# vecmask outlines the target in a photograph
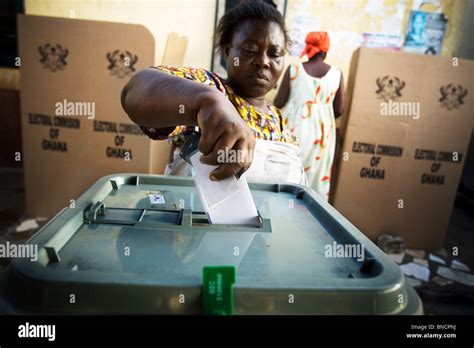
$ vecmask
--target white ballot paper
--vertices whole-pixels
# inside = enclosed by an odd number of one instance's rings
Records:
[[[209,173],[219,166],[215,165],[208,165],[200,162],[201,152],[198,151],[190,156],[189,160],[193,168],[193,175],[197,190],[202,204],[209,219],[212,224],[235,224],[258,225],[258,213],[244,174],[238,180],[235,176],[219,181],[213,181],[209,179]]]

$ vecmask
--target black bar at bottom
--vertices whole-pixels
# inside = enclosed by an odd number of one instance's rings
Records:
[[[303,343],[322,344],[370,344],[384,346],[388,344],[418,346],[432,346],[442,344],[450,347],[461,345],[474,347],[474,321],[472,316],[400,316],[396,317],[382,316],[237,316],[221,317],[199,316],[0,316],[0,348],[34,345],[44,347],[57,345],[124,344],[133,347],[146,343],[195,344],[199,343],[208,345],[229,343],[240,344],[267,344],[278,343],[290,346]],[[44,325],[55,325],[54,341],[48,340],[47,329]],[[19,337],[19,335],[38,335],[42,333],[43,337]]]

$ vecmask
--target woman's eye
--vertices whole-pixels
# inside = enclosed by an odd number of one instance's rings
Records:
[[[253,49],[245,48],[243,50],[248,53],[257,53],[257,50]]]
[[[283,55],[282,53],[277,51],[278,52],[271,52],[268,54],[272,57],[279,58],[277,57],[282,57]]]

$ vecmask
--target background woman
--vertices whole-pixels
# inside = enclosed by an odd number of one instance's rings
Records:
[[[329,37],[326,32],[309,32],[306,38],[306,46],[300,57],[307,56],[308,61],[304,63],[298,62],[290,65],[286,71],[279,90],[274,102],[277,107],[284,107],[283,113],[291,133],[299,138],[304,170],[307,174],[310,186],[324,198],[328,199],[336,141],[336,127],[335,118],[343,114],[343,80],[341,71],[325,63],[325,58],[330,46]]]

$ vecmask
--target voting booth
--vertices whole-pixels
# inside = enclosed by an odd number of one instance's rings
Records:
[[[102,176],[125,171],[162,174],[169,157],[169,145],[165,142],[152,141],[129,118],[122,109],[120,98],[122,88],[136,71],[154,65],[155,40],[149,30],[142,25],[22,15],[18,17],[19,50],[21,58],[21,79],[20,83],[23,150],[21,157],[25,173],[26,213],[31,216],[50,218],[65,206],[74,205],[76,198]]]

